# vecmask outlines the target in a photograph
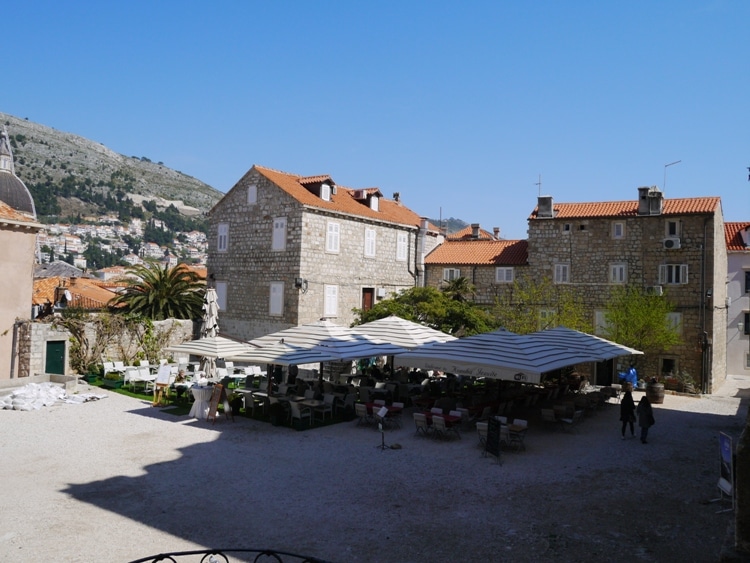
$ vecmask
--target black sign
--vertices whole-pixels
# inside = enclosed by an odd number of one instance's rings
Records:
[[[488,420],[488,429],[485,447],[485,452],[500,458],[500,431],[501,423],[495,418],[493,417]]]

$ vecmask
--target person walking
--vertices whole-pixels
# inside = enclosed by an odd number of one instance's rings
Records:
[[[629,425],[631,437],[634,437],[634,430],[635,414],[636,408],[632,394],[632,387],[630,384],[626,384],[625,392],[620,404],[620,420],[622,423],[621,430],[621,434],[623,441],[625,437],[626,426]]]
[[[641,429],[641,441],[643,444],[647,444],[647,438],[650,427],[656,423],[653,414],[653,409],[649,399],[644,395],[640,401],[637,408],[638,422]]]

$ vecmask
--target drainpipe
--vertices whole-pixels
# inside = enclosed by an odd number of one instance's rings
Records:
[[[708,339],[706,329],[706,282],[705,278],[706,272],[706,252],[707,254],[706,234],[708,222],[708,218],[705,218],[703,228],[703,235],[701,247],[700,297],[700,309],[701,351],[701,393],[707,393],[708,383],[707,379],[710,371],[709,366],[707,366],[708,348]]]
[[[409,241],[407,249],[407,270],[414,280],[414,284],[416,288],[418,278],[416,272],[412,271],[411,266],[411,262],[408,256],[408,253],[410,253],[411,245]],[[415,268],[416,266],[416,249],[417,239],[419,231],[419,226],[416,234],[414,235],[415,241]],[[411,237],[412,233],[408,231],[408,237]]]
[[[428,228],[428,219],[423,217],[424,218],[420,218],[420,225],[415,246],[415,269],[417,277],[417,287],[425,287],[424,270],[424,263],[426,240],[426,235]]]
[[[12,346],[11,350],[10,367],[10,379],[15,379],[15,366],[17,354],[18,338],[18,333],[19,327],[22,323],[22,321],[16,320],[14,323],[13,327]]]

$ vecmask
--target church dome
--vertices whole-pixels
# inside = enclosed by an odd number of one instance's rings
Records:
[[[0,201],[4,202],[14,209],[36,218],[35,208],[33,199],[29,191],[23,182],[15,175],[12,152],[7,131],[4,127],[0,135]]]

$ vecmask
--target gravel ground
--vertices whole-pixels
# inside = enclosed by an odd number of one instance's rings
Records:
[[[583,422],[575,434],[546,429],[532,420],[524,452],[503,454],[502,465],[482,456],[475,431],[464,431],[461,440],[436,441],[415,435],[408,411],[402,429],[385,432],[386,444],[400,443],[401,449],[380,451],[380,433],[352,422],[301,432],[240,418],[209,423],[169,415],[140,401],[116,394],[81,405],[57,405],[30,412],[0,410],[0,554],[5,561],[127,561],[163,552],[208,548],[269,548],[309,555],[336,562],[570,561],[717,561],[733,514],[716,512],[730,503],[709,503],[718,496],[719,451],[718,434],[722,430],[737,439],[744,425],[750,388],[749,377],[731,377],[715,396],[700,398],[666,395],[664,404],[654,406],[656,422],[647,445],[619,438],[618,405],[609,404]]]

